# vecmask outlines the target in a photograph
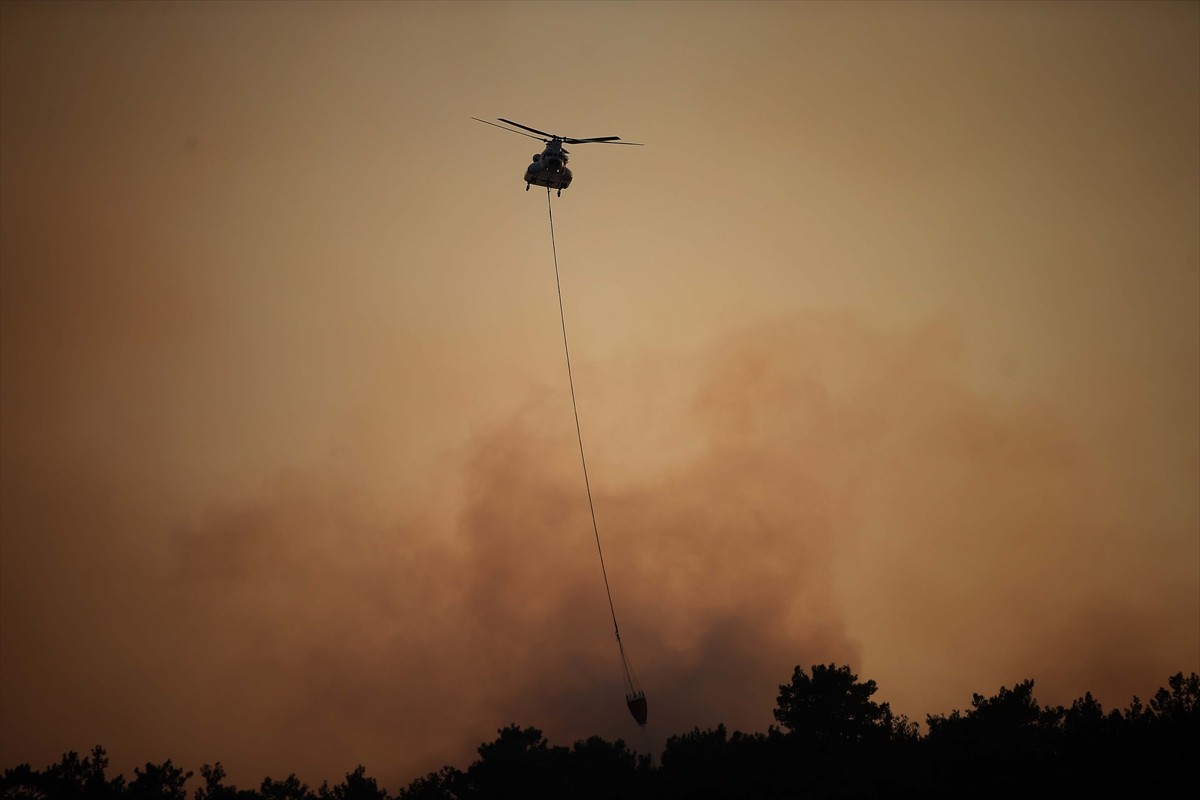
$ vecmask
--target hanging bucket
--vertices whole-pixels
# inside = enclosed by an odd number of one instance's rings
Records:
[[[647,701],[644,694],[640,691],[627,695],[627,705],[633,717],[640,726],[644,726],[647,721],[648,710]]]

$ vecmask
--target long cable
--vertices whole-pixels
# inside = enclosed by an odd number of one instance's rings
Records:
[[[556,245],[550,189],[547,187],[547,200],[557,292],[564,347],[573,411],[589,509],[607,597],[626,680],[631,695],[638,692],[622,643],[603,554],[590,485],[574,386],[562,294],[560,274],[557,260]]]

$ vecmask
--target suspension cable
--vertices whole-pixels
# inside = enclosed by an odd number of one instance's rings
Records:
[[[639,694],[622,643],[603,554],[587,468],[573,378],[563,303],[560,274],[558,266],[550,189],[547,187],[547,202],[560,318],[573,412],[590,515],[607,597],[626,681],[629,687],[630,696]]]

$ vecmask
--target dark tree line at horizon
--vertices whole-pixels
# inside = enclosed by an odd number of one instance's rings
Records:
[[[1144,705],[1136,695],[1125,709],[1105,711],[1089,691],[1069,706],[1040,706],[1033,695],[1034,680],[1025,680],[990,697],[974,694],[969,710],[926,716],[927,732],[872,698],[878,688],[873,680],[860,682],[848,666],[795,667],[790,683],[781,685],[772,725],[766,733],[728,732],[724,725],[669,737],[656,764],[623,743],[594,736],[568,747],[551,745],[538,728],[509,725],[477,750],[480,757],[465,769],[448,766],[417,779],[391,796],[360,765],[339,784],[311,788],[293,774],[280,781],[267,776],[256,790],[230,786],[220,762],[202,765],[192,800],[597,800],[604,798],[642,800],[743,800],[809,798],[1074,796],[1105,797],[1191,797],[1200,784],[1200,675],[1177,673]],[[3,800],[187,800],[193,774],[168,761],[134,769],[134,778],[109,777],[107,752],[99,745],[86,757],[73,751],[39,772],[26,763],[4,771],[0,784]]]

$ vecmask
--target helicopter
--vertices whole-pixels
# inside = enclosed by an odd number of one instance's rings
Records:
[[[497,118],[502,122],[523,130],[515,130],[482,119],[471,117],[476,121],[491,125],[500,129],[537,139],[547,144],[542,153],[534,154],[531,163],[525,171],[526,192],[533,185],[545,186],[549,189],[557,189],[558,197],[572,182],[572,172],[567,166],[569,152],[562,146],[565,144],[601,143],[637,146],[644,146],[640,143],[618,141],[620,137],[614,136],[587,138],[571,138],[548,133],[502,118]]]

